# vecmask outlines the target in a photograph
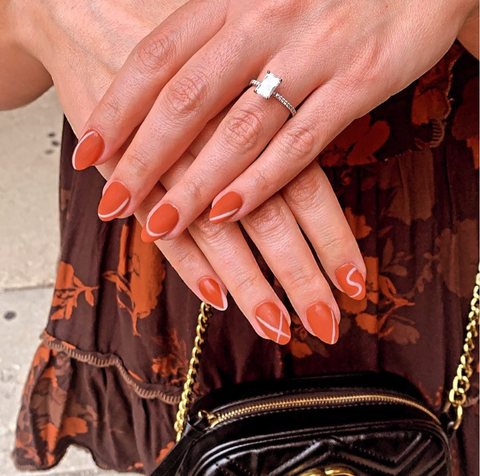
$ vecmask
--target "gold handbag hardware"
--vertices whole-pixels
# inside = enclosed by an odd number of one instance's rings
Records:
[[[312,469],[300,474],[300,476],[357,476],[355,472],[350,469],[343,467],[332,467],[328,467],[323,469]]]

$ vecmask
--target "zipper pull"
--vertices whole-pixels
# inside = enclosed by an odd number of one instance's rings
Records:
[[[205,410],[200,410],[198,413],[198,417],[199,417],[201,421],[205,421],[211,429],[212,428],[218,424],[220,419],[218,414],[216,413],[211,413]]]

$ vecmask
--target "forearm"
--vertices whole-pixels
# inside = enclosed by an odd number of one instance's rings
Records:
[[[479,15],[478,4],[475,4],[470,14],[467,18],[458,36],[458,39],[467,50],[474,56],[478,59],[479,57]]]
[[[20,45],[16,36],[16,30],[13,16],[11,13],[12,7],[10,1],[0,0],[0,110],[12,109],[26,104],[32,101],[43,93],[53,84],[50,76],[41,63],[23,49]]]

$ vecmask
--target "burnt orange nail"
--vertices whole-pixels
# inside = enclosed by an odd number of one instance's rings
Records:
[[[309,307],[306,311],[306,318],[315,335],[324,342],[331,345],[337,343],[339,332],[338,323],[334,313],[330,306],[323,302],[319,301]]]
[[[356,300],[361,300],[365,297],[366,291],[365,282],[362,275],[354,265],[349,263],[342,266],[337,269],[335,274],[339,284],[345,293],[350,297]]]
[[[280,308],[272,302],[267,302],[257,307],[255,313],[255,317],[261,328],[267,336],[269,338],[273,341],[281,345],[287,344],[290,340],[291,335],[288,320]]]
[[[241,196],[235,192],[229,192],[221,198],[216,203],[211,210],[209,216],[210,221],[214,223],[220,223],[226,220],[235,214],[241,207],[243,202]]]
[[[218,283],[214,280],[210,278],[204,278],[198,284],[200,292],[206,301],[218,310],[223,311],[227,309],[228,305],[227,298],[225,294]]]
[[[85,133],[77,145],[73,153],[72,162],[73,167],[77,170],[84,170],[98,161],[104,150],[104,141],[98,132],[92,130]]]
[[[131,198],[129,190],[120,182],[112,182],[106,190],[98,206],[98,216],[103,221],[109,221],[121,215],[129,203]]]
[[[142,232],[142,240],[146,242],[153,242],[169,233],[176,225],[179,219],[178,210],[172,205],[167,203],[162,205],[157,209],[153,213],[148,219]]]

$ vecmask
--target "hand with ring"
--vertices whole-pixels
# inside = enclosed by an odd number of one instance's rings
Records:
[[[363,299],[366,291],[365,278],[366,269],[356,242],[328,179],[317,162],[313,162],[284,188],[241,220],[241,224],[260,252],[266,263],[284,289],[297,314],[308,332],[328,344],[335,344],[339,337],[340,311],[333,294],[300,228],[301,227],[308,238],[326,273],[336,285],[354,299]],[[213,224],[208,218],[208,212],[204,212],[187,230],[174,239],[156,241],[156,245],[190,289],[200,298],[220,310],[226,310],[228,292],[259,336],[282,345],[290,341],[290,315],[259,267],[237,223]],[[162,177],[136,211],[136,216],[143,225],[153,203],[162,199],[182,178],[217,128],[225,112],[223,112],[208,124],[185,153]],[[116,154],[111,160],[98,167],[107,179],[114,171],[121,154]]]
[[[213,202],[209,219],[214,223],[240,220],[287,184],[314,160],[317,154],[350,123],[404,88],[438,62],[452,44],[475,5],[474,0],[349,0],[341,2],[334,0],[243,0],[192,0],[173,13],[136,47],[85,125],[72,164],[78,169],[104,163],[133,135],[132,139],[107,184],[98,211],[104,221],[134,213],[158,181],[180,157],[209,121],[235,99],[234,105],[183,176],[151,210],[142,236],[147,241],[176,238]]]

